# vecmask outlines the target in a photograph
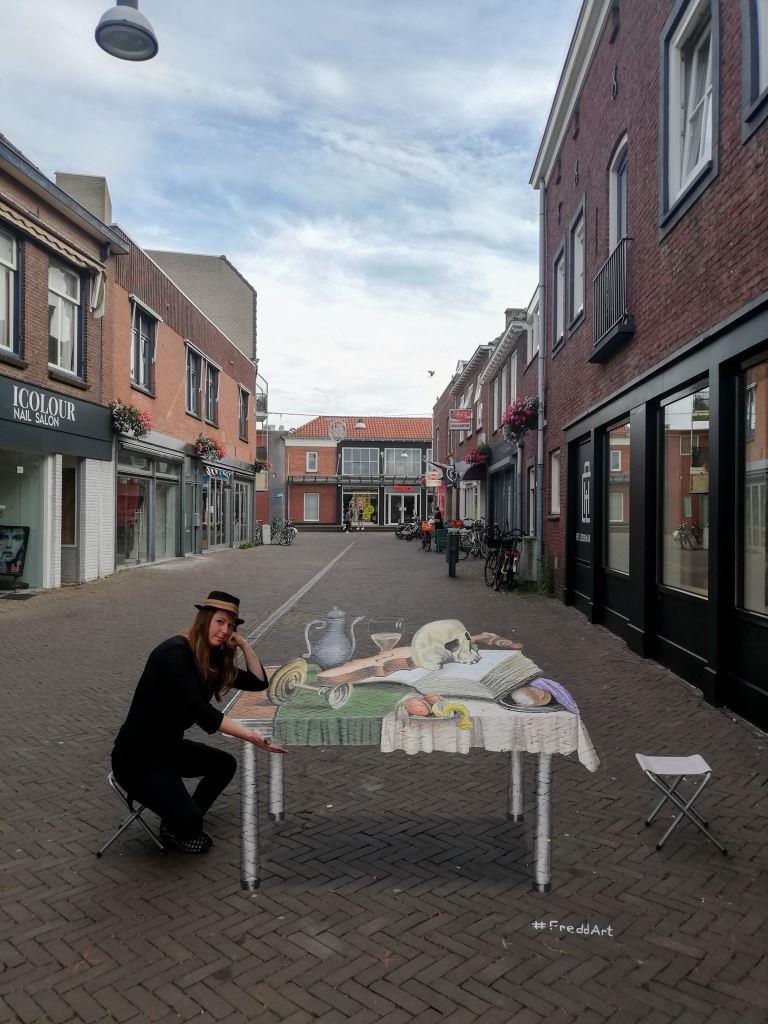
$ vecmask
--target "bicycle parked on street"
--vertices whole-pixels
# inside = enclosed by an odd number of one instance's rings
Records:
[[[522,533],[519,529],[494,533],[488,539],[489,550],[484,569],[484,578],[487,585],[499,590],[503,587],[509,589],[516,585],[521,549]]]
[[[290,519],[283,521],[275,517],[272,524],[271,543],[274,544],[290,545],[298,535],[299,531]]]
[[[677,530],[673,532],[673,538],[680,544],[681,548],[696,549],[701,549],[703,546],[703,530],[695,524],[688,524],[682,521]]]

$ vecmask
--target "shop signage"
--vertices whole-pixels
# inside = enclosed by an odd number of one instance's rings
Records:
[[[412,493],[415,491],[415,487],[413,485],[409,485],[395,484],[393,487],[394,492],[399,493]]]
[[[231,476],[230,472],[219,467],[213,466],[206,466],[205,468],[207,476],[217,479],[229,480]]]
[[[449,430],[458,430],[471,431],[473,420],[473,410],[470,408],[461,408],[459,409],[451,409],[449,412],[449,419],[448,426]]]
[[[426,473],[425,483],[427,487],[439,487],[442,481],[443,475],[441,471],[437,470],[431,470]]]
[[[0,421],[4,444],[10,447],[16,445],[40,452],[54,452],[110,460],[112,456],[112,420],[109,408],[80,400],[40,387],[0,375]]]

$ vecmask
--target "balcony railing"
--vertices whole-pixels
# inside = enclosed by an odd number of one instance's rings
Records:
[[[268,411],[268,405],[267,394],[258,390],[254,397],[254,403],[255,417],[257,420],[261,420],[265,419]]]
[[[594,347],[589,362],[603,362],[618,345],[632,336],[635,330],[634,320],[628,309],[628,245],[631,240],[627,237],[623,237],[598,273],[594,280],[593,288],[594,310]]]

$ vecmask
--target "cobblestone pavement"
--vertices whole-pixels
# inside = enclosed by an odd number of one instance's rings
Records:
[[[333,1024],[616,1022],[764,1024],[768,1017],[768,776],[765,734],[702,701],[696,692],[667,671],[628,652],[618,639],[557,602],[532,595],[494,594],[481,583],[482,564],[460,563],[456,580],[448,580],[445,560],[388,536],[303,534],[293,547],[229,551],[119,574],[109,580],[13,602],[0,600],[4,736],[0,796],[2,843],[0,1022],[180,1021]],[[104,783],[110,747],[150,647],[189,623],[193,604],[214,587],[240,594],[250,632],[344,549],[344,555],[258,643],[265,661],[279,661],[302,651],[303,624],[335,605],[363,614],[400,612],[407,632],[431,618],[460,617],[472,631],[488,629],[519,638],[547,675],[565,682],[575,695],[603,763],[593,775],[572,758],[554,758],[553,889],[544,897],[530,891],[531,814],[518,826],[505,820],[505,755],[477,751],[466,757],[383,755],[370,748],[293,751],[286,765],[287,820],[266,828],[262,890],[248,895],[239,888],[239,783],[237,777],[208,818],[216,846],[201,859],[154,852],[139,830],[130,831],[99,861],[93,853],[116,826],[120,812]],[[686,824],[656,853],[657,828],[643,829],[654,796],[633,759],[635,751],[705,754],[715,775],[701,806],[731,855],[726,859]],[[561,933],[558,924],[599,926],[603,934]]]

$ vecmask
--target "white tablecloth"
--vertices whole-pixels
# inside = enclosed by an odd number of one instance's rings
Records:
[[[500,752],[516,750],[537,753],[577,754],[579,761],[591,772],[597,771],[599,758],[580,716],[564,711],[540,712],[512,711],[488,701],[465,699],[455,701],[469,709],[472,729],[458,729],[458,719],[420,718],[411,717],[407,722],[399,722],[395,712],[387,713],[382,722],[381,751],[385,753],[400,750],[410,754],[439,751],[466,754],[473,747]]]

